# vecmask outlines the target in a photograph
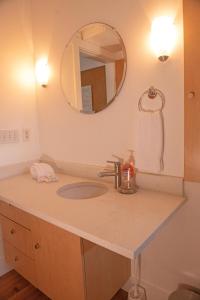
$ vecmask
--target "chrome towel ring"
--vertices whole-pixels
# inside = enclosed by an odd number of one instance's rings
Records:
[[[161,90],[157,89],[152,86],[142,94],[140,98],[138,103],[138,107],[139,111],[150,112],[162,112],[164,108],[165,104],[165,97]],[[157,109],[147,109],[143,107],[143,103],[142,102],[144,98],[147,95],[149,99],[153,100],[154,99],[158,96],[160,97],[161,101],[161,107]]]
[[[162,145],[160,157],[160,171],[163,171],[164,169],[164,155],[165,141],[165,137],[164,118],[163,111],[165,104],[165,97],[162,91],[152,86],[142,94],[140,98],[138,103],[138,107],[139,111],[144,112],[154,113],[158,112],[160,117],[162,132]],[[157,97],[159,97],[161,101],[161,105],[159,108],[155,109],[148,109],[143,107],[143,100],[146,95],[147,95],[150,100],[154,100]]]

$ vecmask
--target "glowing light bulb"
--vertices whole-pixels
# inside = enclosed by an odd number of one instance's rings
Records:
[[[162,61],[163,61],[167,60],[170,55],[171,54],[176,42],[177,37],[177,33],[175,25],[173,23],[173,18],[168,16],[162,16],[155,19],[152,24],[151,31],[151,35],[150,40],[151,38],[151,46],[154,52],[158,58]]]

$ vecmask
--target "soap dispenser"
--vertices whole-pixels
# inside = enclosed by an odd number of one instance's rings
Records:
[[[135,176],[135,161],[133,153],[133,150],[129,150],[130,154],[128,160],[123,163],[121,169],[121,185],[119,189],[119,192],[125,194],[132,194],[136,192],[137,191],[136,187]]]

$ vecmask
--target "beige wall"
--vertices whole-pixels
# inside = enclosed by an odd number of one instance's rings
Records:
[[[30,6],[28,0],[8,0],[4,1],[0,1],[0,87],[0,129],[15,129],[19,130],[20,136],[20,142],[16,144],[0,144],[0,178],[16,173],[17,168],[13,168],[13,172],[7,172],[7,169],[1,166],[32,160],[39,157],[40,153],[40,149],[38,137],[37,116],[36,110],[35,91],[35,86],[33,74],[33,47],[31,31]],[[0,232],[0,275],[6,271],[7,267],[3,258],[3,252]],[[28,128],[31,132],[31,138],[29,142],[22,142],[22,132],[23,128]]]
[[[29,1],[21,0],[7,0],[0,2],[0,67],[0,105],[0,129],[15,129],[19,130],[20,138],[20,142],[15,144],[6,144],[0,145],[0,166],[19,162],[34,159],[39,156],[40,150],[38,138],[37,117],[35,95],[35,88],[33,72],[33,47],[31,31],[31,22],[29,8]],[[29,142],[22,142],[22,132],[23,128],[28,128],[31,132],[31,138]]]
[[[183,176],[183,156],[184,152],[183,139],[183,108],[183,51],[182,28],[182,0],[168,0],[164,1],[154,0],[123,1],[89,0],[82,2],[78,0],[62,0],[58,1],[52,0],[33,0],[32,5],[32,16],[35,51],[35,58],[39,57],[44,54],[49,54],[49,63],[52,69],[52,75],[47,89],[38,88],[39,120],[42,152],[48,155],[56,160],[87,164],[103,165],[108,158],[114,153],[124,155],[129,148],[135,148],[136,141],[139,133],[136,129],[138,117],[137,103],[140,96],[150,85],[154,85],[162,90],[166,95],[165,120],[166,139],[165,160],[165,174],[179,176]],[[60,64],[64,47],[76,30],[86,24],[94,21],[105,22],[117,28],[124,41],[127,52],[128,66],[126,79],[122,91],[114,103],[105,110],[95,115],[81,115],[71,109],[63,96],[60,86]],[[156,241],[144,252],[143,276],[151,300],[166,300],[168,293],[176,287],[179,279],[183,279],[183,273],[178,260],[178,254],[182,249],[182,241],[178,240],[176,246],[178,250],[171,253],[174,255],[172,261],[170,256],[164,260],[165,250],[164,244],[167,243],[168,247],[172,247],[174,229],[177,237],[179,225],[184,223],[184,216],[180,213],[177,219],[177,226],[174,222],[175,230],[171,225],[166,233],[160,235],[160,240]],[[179,41],[173,54],[167,63],[161,64],[150,50],[148,41],[151,23],[154,17],[165,14],[173,15],[179,31]],[[194,271],[192,263],[184,266],[189,273]],[[180,277],[175,277],[177,267],[180,271]],[[191,207],[186,213],[192,214]],[[142,148],[138,155],[142,156]],[[186,252],[182,252],[183,258]],[[170,270],[166,269],[169,264]],[[192,238],[191,243],[195,243]]]
[[[49,55],[49,63],[52,69],[52,76],[47,89],[38,88],[39,120],[42,152],[57,160],[87,164],[103,165],[108,158],[114,153],[124,155],[129,148],[135,148],[136,141],[139,133],[136,129],[138,117],[137,103],[140,96],[151,84],[162,90],[166,97],[166,106],[164,111],[166,136],[165,163],[165,174],[183,177],[183,156],[184,152],[183,139],[183,115],[183,50],[182,27],[182,0],[168,0],[164,1],[154,0],[129,0],[125,1],[87,0],[83,2],[76,0],[71,1],[63,0],[58,1],[52,0],[33,0],[32,5],[32,12],[33,30],[36,58],[46,53]],[[71,109],[62,94],[59,79],[61,59],[65,45],[76,30],[86,24],[94,21],[105,22],[117,28],[124,41],[127,52],[128,66],[126,79],[122,91],[114,103],[105,110],[95,115],[81,115]],[[144,253],[143,278],[147,287],[150,300],[166,300],[171,290],[175,289],[179,280],[190,280],[183,275],[188,272],[196,276],[196,271],[189,260],[181,266],[179,255],[181,253],[183,260],[187,254],[183,249],[185,244],[184,238],[180,238],[179,231],[185,222],[185,217],[189,218],[195,208],[194,199],[191,204],[184,209],[170,225],[152,244]],[[173,15],[179,31],[179,41],[171,58],[164,64],[160,63],[151,52],[148,41],[151,23],[154,17],[167,14]],[[190,237],[190,243],[194,246],[195,240],[189,233],[192,225],[185,236],[186,239]],[[141,151],[138,155],[142,156],[142,148]],[[195,256],[194,260],[199,257]]]
[[[180,211],[176,215],[169,225],[165,227],[157,237],[145,250],[143,254],[142,276],[150,296],[150,300],[167,300],[169,293],[176,289],[179,283],[186,283],[200,288],[200,264],[199,255],[200,251],[199,234],[200,221],[199,217],[200,205],[200,183],[195,183],[185,182],[185,193],[188,199],[188,201]]]
[[[165,110],[166,128],[166,152],[165,157],[166,167],[165,174],[183,176],[183,53],[181,36],[175,51],[169,61],[165,64],[160,64],[150,51],[147,41],[151,23],[153,17],[168,13],[173,14],[178,25],[182,26],[182,13],[181,0],[137,0],[116,1],[96,0],[42,0],[7,0],[0,3],[0,28],[1,50],[0,60],[1,90],[0,128],[15,127],[21,129],[25,127],[31,127],[32,137],[30,142],[13,145],[0,146],[0,165],[33,159],[39,156],[39,148],[37,126],[37,116],[33,83],[25,85],[25,81],[15,72],[24,68],[30,71],[33,66],[33,56],[38,57],[44,54],[49,54],[49,62],[52,69],[52,77],[46,90],[39,87],[37,91],[39,108],[39,126],[41,137],[42,152],[58,160],[88,164],[103,164],[113,153],[124,154],[128,148],[134,148],[138,132],[135,131],[138,116],[137,107],[138,98],[143,91],[153,84],[165,92],[167,101]],[[81,115],[72,110],[67,104],[60,89],[59,76],[60,61],[65,44],[76,30],[83,25],[94,21],[100,21],[105,22],[116,27],[122,36],[127,50],[128,60],[128,67],[126,80],[121,93],[114,103],[104,111],[93,116]],[[176,288],[178,282],[187,282],[199,285],[199,250],[198,239],[199,217],[198,219],[200,189],[198,184],[186,183],[186,190],[190,201],[178,214],[171,223],[144,252],[143,259],[143,278],[148,287],[148,291],[151,295],[150,300],[166,300],[169,292]],[[33,41],[31,33],[33,25]],[[31,2],[31,12],[29,6]]]
[[[102,165],[113,153],[124,155],[129,148],[134,148],[138,133],[135,129],[138,116],[137,105],[140,95],[152,84],[161,89],[165,94],[167,100],[165,110],[166,129],[165,174],[183,176],[183,55],[181,29],[179,33],[179,42],[172,56],[166,64],[161,64],[151,51],[148,42],[149,35],[152,19],[156,16],[169,13],[175,17],[175,21],[179,29],[182,27],[182,13],[181,0],[168,0],[164,1],[154,0],[140,0],[136,1],[130,0],[125,1],[87,0],[83,2],[78,0],[62,0],[58,1],[52,0],[33,0],[32,5],[32,10],[33,29],[36,58],[47,52],[49,56],[49,62],[53,73],[47,89],[38,88],[38,95],[41,141],[42,151],[57,160]],[[62,94],[59,81],[61,59],[65,45],[76,30],[82,26],[93,21],[105,22],[117,28],[123,39],[126,47],[128,59],[128,66],[127,75],[123,89],[116,101],[105,110],[95,115],[81,115],[71,109]],[[136,154],[142,156],[142,149]]]

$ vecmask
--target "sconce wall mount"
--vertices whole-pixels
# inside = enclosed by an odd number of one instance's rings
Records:
[[[162,62],[164,62],[170,57],[168,55],[162,55],[157,58]]]

